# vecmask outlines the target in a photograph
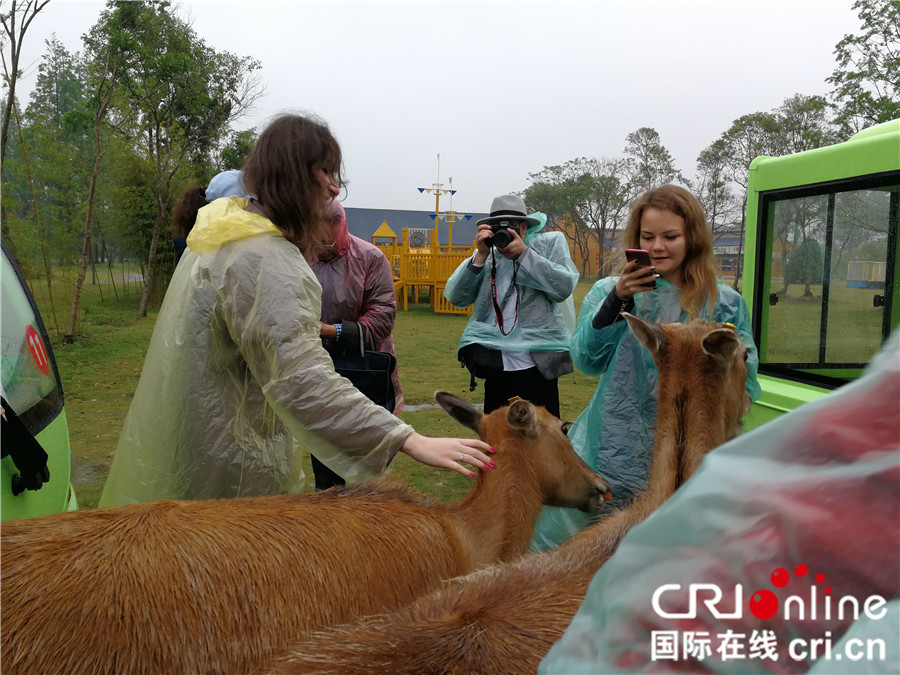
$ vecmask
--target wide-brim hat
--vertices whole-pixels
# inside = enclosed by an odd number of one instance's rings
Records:
[[[497,197],[491,203],[490,216],[476,221],[476,226],[482,223],[490,223],[505,220],[523,220],[527,221],[529,229],[543,223],[540,219],[534,216],[527,215],[526,208],[524,201],[521,197],[510,194]]]

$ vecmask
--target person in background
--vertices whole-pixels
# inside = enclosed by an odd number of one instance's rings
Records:
[[[158,316],[142,373],[123,427],[99,506],[173,499],[229,498],[298,491],[299,447],[316,448],[316,456],[346,480],[360,480],[382,473],[399,450],[425,464],[475,475],[463,462],[482,469],[491,468],[490,447],[479,439],[427,438],[366,397],[336,372],[320,340],[321,288],[306,260],[329,233],[324,210],[341,189],[341,149],[325,123],[309,116],[280,115],[264,129],[243,168],[244,185],[253,198],[219,198],[199,211],[196,224],[187,238],[188,249],[176,268]]]
[[[571,296],[579,278],[563,232],[540,233],[547,219],[543,213],[527,215],[524,201],[516,195],[503,195],[493,200],[489,217],[477,221],[476,252],[456,269],[445,286],[444,297],[458,307],[474,306],[472,315],[460,339],[459,358],[471,372],[473,390],[476,376],[485,379],[484,413],[488,413],[507,404],[510,398],[517,396],[544,407],[559,418],[560,413],[558,378],[574,371],[568,350],[574,313]]]
[[[598,280],[583,300],[570,350],[576,366],[587,375],[601,377],[589,404],[567,434],[578,453],[610,482],[614,509],[626,506],[647,487],[656,420],[658,372],[651,355],[634,337],[620,313],[624,312],[658,323],[682,323],[698,318],[733,325],[747,349],[747,393],[754,402],[762,392],[757,380],[758,354],[752,337],[750,316],[742,296],[717,278],[711,231],[699,201],[685,189],[672,184],[645,191],[634,203],[621,240],[623,248],[648,250],[652,266],[640,266],[637,261],[626,262],[620,275]],[[536,527],[532,551],[555,547],[585,524],[583,519],[546,506]]]
[[[246,196],[242,181],[241,172],[237,170],[229,170],[217,174],[210,182],[206,189],[196,186],[188,186],[182,192],[173,210],[173,242],[175,249],[175,260],[176,266],[187,246],[186,239],[195,223],[199,209],[217,199],[230,196]]]
[[[366,350],[386,351],[396,356],[392,335],[396,313],[396,300],[391,266],[382,251],[372,244],[349,233],[345,211],[340,202],[333,200],[326,209],[326,219],[330,226],[330,237],[310,265],[322,287],[321,336],[326,349],[333,357],[348,354],[361,354]],[[316,489],[320,490],[346,483],[312,454],[311,458]],[[392,374],[395,397],[394,413],[403,412],[403,401],[398,369],[396,366]]]

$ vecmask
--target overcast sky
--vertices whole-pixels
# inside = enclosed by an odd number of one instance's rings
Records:
[[[345,206],[433,211],[435,198],[417,191],[440,180],[446,189],[452,176],[455,197],[441,199],[441,210],[486,212],[494,196],[528,187],[528,174],[579,157],[622,156],[627,134],[643,126],[654,127],[686,176],[694,176],[696,156],[743,114],[772,110],[794,93],[826,95],[830,88],[825,81],[835,68],[833,47],[846,34],[860,31],[851,0],[764,0],[536,2],[411,2],[211,1],[179,2],[179,12],[211,47],[260,60],[265,93],[253,114],[236,122],[236,128],[261,127],[281,111],[310,111],[325,119],[341,143],[349,185]],[[23,107],[28,102],[46,39],[54,33],[71,52],[82,50],[81,36],[95,23],[105,3],[86,0],[53,0],[35,19],[26,36],[18,94]]]

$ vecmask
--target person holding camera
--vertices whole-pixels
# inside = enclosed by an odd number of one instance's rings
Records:
[[[547,218],[541,213],[527,215],[523,198],[511,194],[497,197],[492,202],[490,216],[477,221],[474,256],[462,263],[448,280],[444,293],[447,300],[458,307],[474,306],[472,315],[460,339],[458,357],[471,374],[471,391],[475,388],[475,377],[485,379],[484,414],[508,404],[509,399],[516,396],[542,406],[559,418],[560,413],[558,378],[575,370],[568,349],[574,322],[574,306],[571,296],[579,277],[563,232],[541,233]]]

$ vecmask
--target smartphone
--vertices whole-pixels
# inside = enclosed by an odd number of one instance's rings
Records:
[[[640,249],[627,249],[625,252],[627,261],[637,261],[640,268],[641,267],[651,267],[651,260],[648,251]],[[644,285],[655,290],[656,286],[656,281],[654,277],[653,281]]]

